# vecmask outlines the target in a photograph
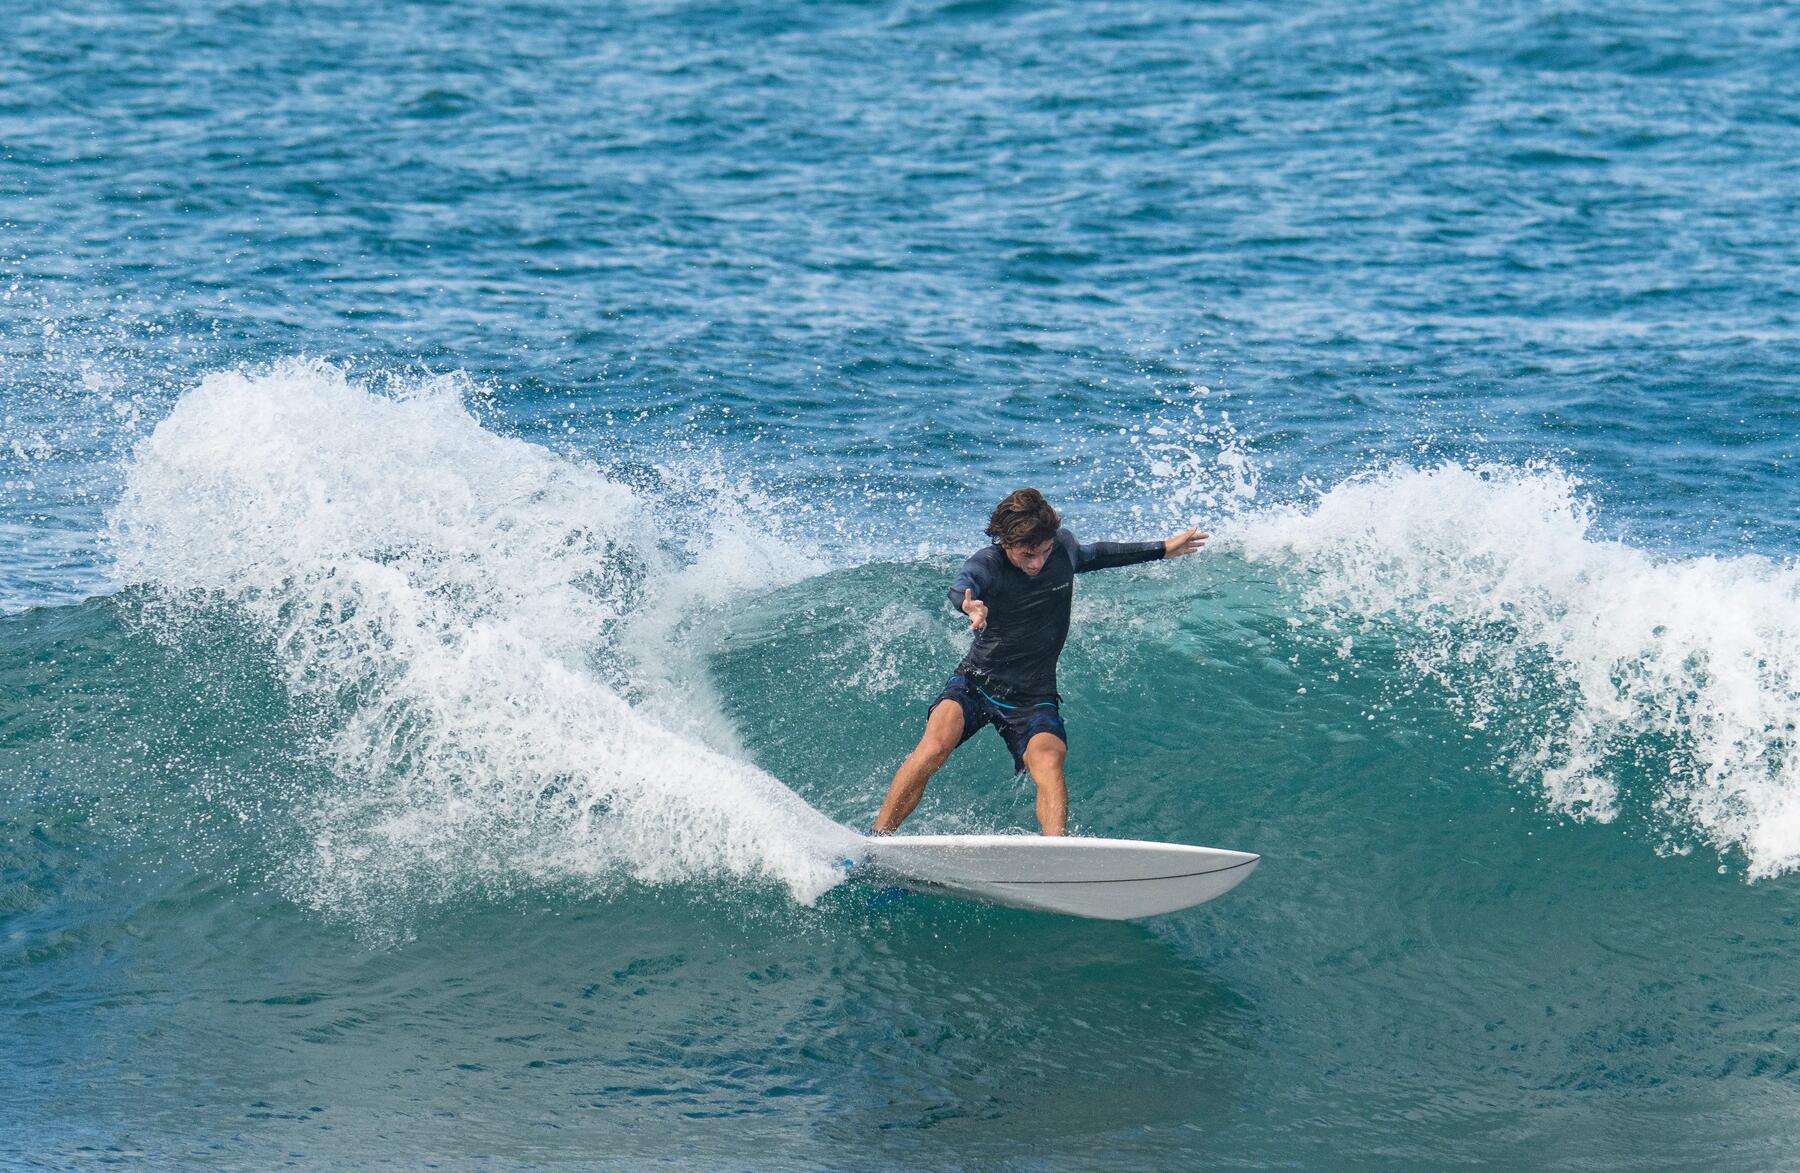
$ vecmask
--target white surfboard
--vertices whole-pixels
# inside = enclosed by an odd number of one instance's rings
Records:
[[[1249,875],[1261,857],[1245,852],[1181,844],[1118,839],[1021,835],[928,835],[867,838],[854,872],[920,891],[954,895],[1008,906],[1103,919],[1131,919],[1175,911],[1208,901],[1230,890]]]

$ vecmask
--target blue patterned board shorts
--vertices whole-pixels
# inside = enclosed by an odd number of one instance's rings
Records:
[[[1052,734],[1067,745],[1067,733],[1055,698],[1034,703],[1010,703],[999,701],[961,674],[951,676],[945,687],[931,703],[931,710],[945,700],[955,701],[961,707],[964,725],[960,744],[965,743],[985,726],[992,724],[1001,735],[1013,757],[1016,771],[1025,771],[1023,753],[1032,737],[1041,732]]]

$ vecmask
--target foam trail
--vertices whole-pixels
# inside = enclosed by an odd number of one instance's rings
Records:
[[[170,597],[226,601],[268,635],[291,689],[337,714],[322,744],[339,784],[307,813],[313,857],[299,866],[302,899],[348,912],[524,880],[611,882],[624,875],[654,884],[717,875],[777,882],[808,903],[838,879],[832,863],[848,834],[764,772],[722,750],[728,737],[680,715],[700,710],[705,681],[682,673],[679,612],[738,586],[723,557],[764,577],[783,565],[796,578],[809,562],[721,504],[707,511],[707,563],[678,558],[651,502],[589,466],[483,429],[465,406],[466,380],[439,377],[372,390],[326,364],[292,361],[261,373],[215,373],[185,395],[133,455],[123,496],[109,519],[117,576]]]
[[[1527,728],[1528,751],[1522,759],[1554,809],[1605,821],[1617,815],[1623,763],[1643,760],[1646,743],[1673,744],[1679,752],[1653,769],[1654,809],[1673,824],[1694,829],[1719,850],[1741,849],[1753,880],[1800,868],[1800,752],[1794,732],[1800,705],[1800,567],[1755,556],[1677,558],[1657,555],[1593,536],[1593,511],[1572,479],[1553,468],[1443,465],[1427,469],[1397,466],[1335,485],[1307,507],[1269,509],[1246,518],[1226,543],[1252,561],[1289,565],[1308,574],[1307,602],[1356,617],[1401,617],[1415,634],[1402,645],[1416,669],[1463,691],[1470,722],[1480,728],[1497,719]],[[1547,663],[1561,701],[1555,713],[1521,710],[1522,682],[1541,676]]]

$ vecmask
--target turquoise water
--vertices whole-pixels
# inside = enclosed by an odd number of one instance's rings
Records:
[[[1799,24],[1781,7],[1019,4],[219,6],[96,2],[15,19],[0,49],[0,1004],[0,1158],[9,1163],[791,1167],[1785,1168],[1799,1144],[1800,516],[1794,506]],[[1085,922],[840,885],[837,822],[865,825],[965,638],[941,593],[1002,492],[1040,485],[1084,538],[1161,537],[1197,520],[1217,535],[1202,557],[1083,578],[1062,671],[1075,829],[1260,851],[1257,875],[1215,905],[1134,924]],[[1031,826],[1031,793],[990,736],[951,761],[908,828],[990,832]]]

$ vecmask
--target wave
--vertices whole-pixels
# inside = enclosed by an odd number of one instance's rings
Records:
[[[814,563],[751,516],[736,487],[654,468],[670,485],[656,500],[587,463],[485,430],[468,406],[474,388],[457,376],[361,383],[329,364],[293,360],[262,372],[216,372],[187,393],[134,452],[106,535],[120,583],[150,587],[168,624],[221,605],[247,620],[268,648],[289,691],[331,714],[314,747],[337,783],[304,812],[311,855],[296,868],[296,896],[306,904],[358,916],[396,899],[444,899],[466,889],[544,879],[664,883],[711,876],[780,884],[805,903],[835,884],[844,831],[739,755],[682,640],[684,618],[754,584],[791,581]]]
[[[1251,511],[1232,525],[1225,547],[1251,561],[1294,571],[1302,599],[1320,624],[1351,642],[1376,626],[1397,640],[1409,673],[1444,689],[1474,730],[1503,727],[1516,744],[1514,772],[1538,786],[1553,810],[1609,822],[1627,798],[1624,779],[1642,780],[1655,816],[1698,833],[1720,852],[1742,851],[1752,880],[1800,868],[1800,751],[1794,732],[1800,705],[1800,566],[1761,557],[1680,557],[1656,554],[1595,536],[1595,510],[1574,479],[1551,466],[1446,465],[1422,468],[1397,465],[1337,483],[1306,504]]]
[[[785,534],[780,510],[719,468],[622,458],[608,469],[482,427],[479,389],[458,376],[360,382],[327,363],[293,361],[259,372],[217,372],[186,393],[132,456],[107,536],[119,582],[150,587],[159,623],[179,625],[222,605],[251,624],[288,691],[321,714],[309,753],[334,781],[299,810],[306,846],[291,870],[297,900],[353,917],[522,884],[660,884],[719,878],[778,885],[806,904],[835,884],[848,832],[752,761],[728,715],[770,679],[839,685],[843,708],[807,718],[758,709],[758,759],[794,771],[844,761],[807,795],[835,813],[874,807],[898,746],[895,705],[953,662],[962,633],[935,605],[947,560],[827,570],[826,556]],[[1574,479],[1548,465],[1397,465],[1348,478],[1298,503],[1267,505],[1241,436],[1194,413],[1145,426],[1140,487],[1175,517],[1212,511],[1215,568],[1197,589],[1171,566],[1085,586],[1069,657],[1075,671],[1116,692],[1119,673],[1168,671],[1168,632],[1142,617],[1224,607],[1253,640],[1313,639],[1351,662],[1379,647],[1390,693],[1430,692],[1554,812],[1605,823],[1639,802],[1673,851],[1694,834],[1721,853],[1741,852],[1752,880],[1800,868],[1800,767],[1793,726],[1800,655],[1800,568],[1772,559],[1665,556],[1596,536],[1594,508]],[[1243,697],[1245,719],[1277,719],[1298,683],[1291,673]],[[1017,795],[985,796],[952,820],[1005,823]],[[699,629],[721,614],[737,625],[732,653]],[[1144,834],[1175,817],[1152,803]],[[1269,595],[1253,582],[1271,568],[1283,587]],[[1285,672],[1259,653],[1243,671]],[[766,641],[772,661],[744,659]]]

